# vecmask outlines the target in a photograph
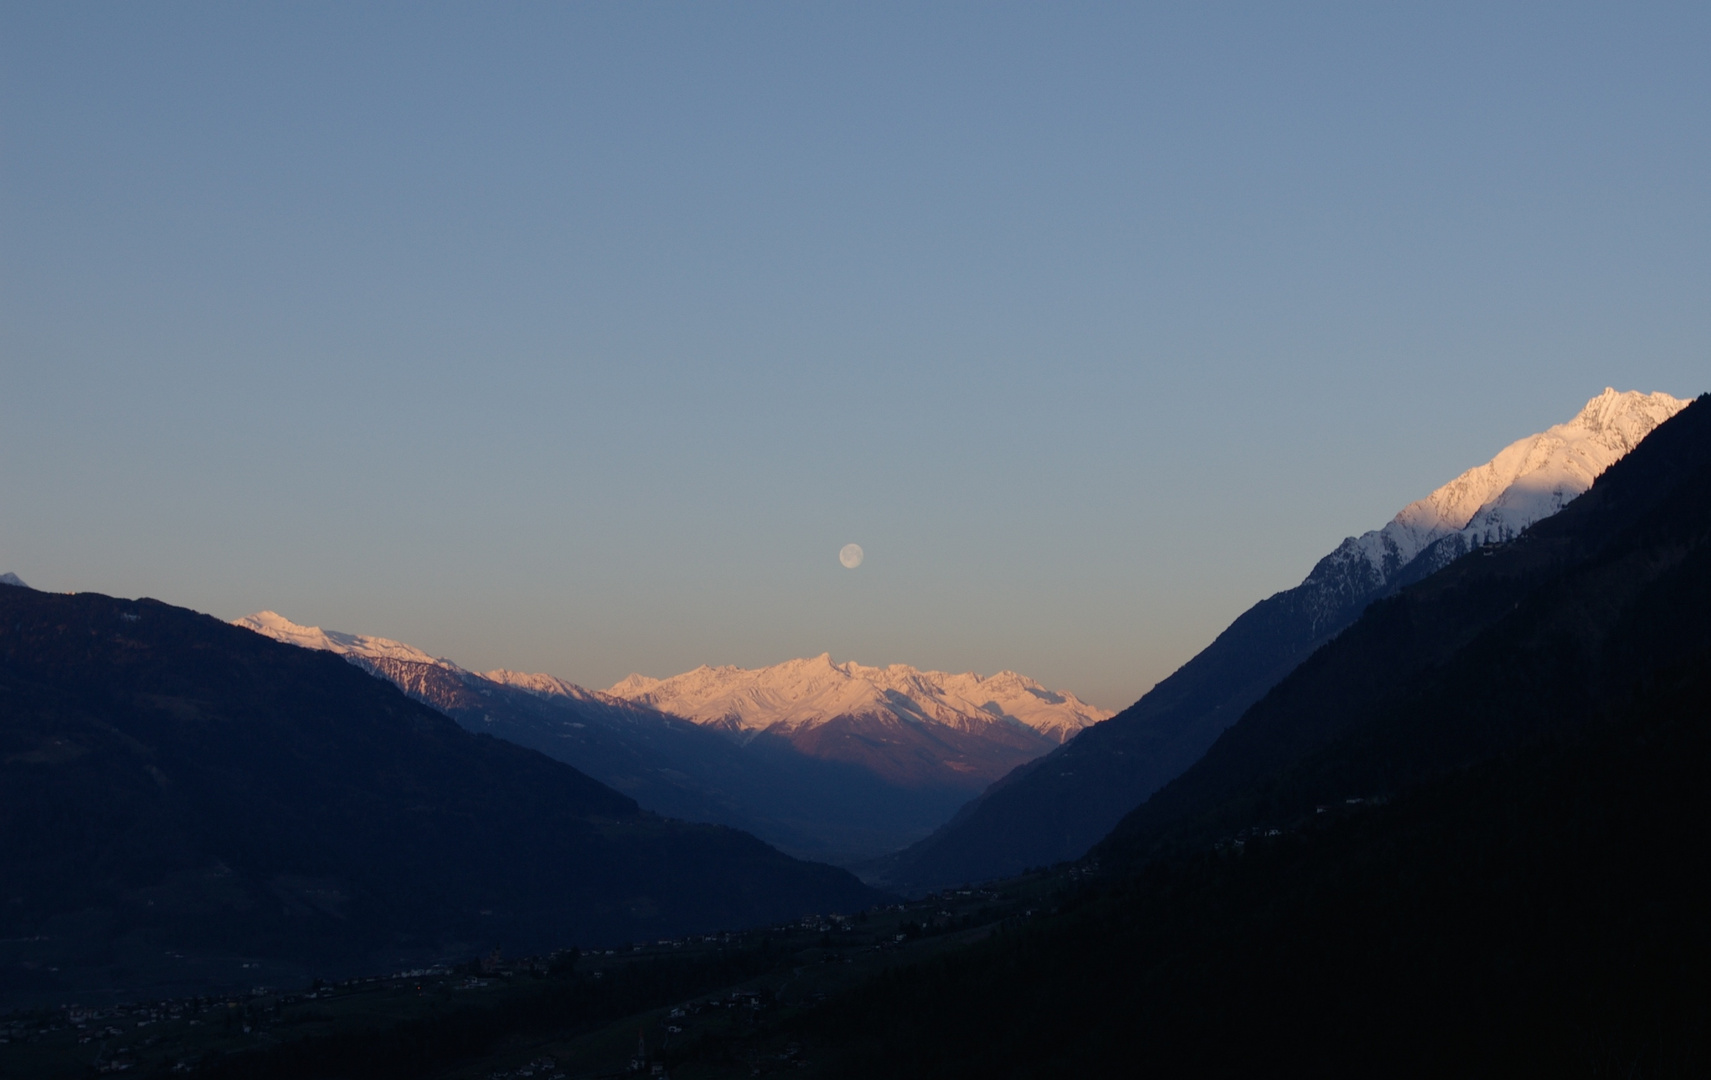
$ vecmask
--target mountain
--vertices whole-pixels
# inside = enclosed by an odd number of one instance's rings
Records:
[[[919,670],[909,666],[867,667],[849,661],[839,665],[826,654],[758,669],[701,667],[665,680],[633,675],[605,691],[607,696],[653,707],[748,740],[761,735],[781,739],[810,756],[856,763],[893,782],[915,786],[933,784],[977,789],[1015,766],[1041,755],[1112,714],[1008,670],[989,677]]]
[[[1686,403],[1667,395],[1605,390],[1568,422],[1512,444],[1486,464],[1469,470],[1423,499],[1409,505],[1384,527],[1350,539],[1319,561],[1299,586],[1268,597],[1237,618],[1214,642],[1118,716],[1083,733],[1049,755],[1000,778],[937,832],[904,851],[861,868],[865,878],[893,888],[917,891],[1014,873],[1025,867],[1078,858],[1154,791],[1197,761],[1218,736],[1276,683],[1349,625],[1376,599],[1425,576],[1483,544],[1506,539],[1528,524],[1558,511]]]
[[[332,655],[286,645],[198,613],[153,601],[0,588],[0,997],[9,1002],[109,991],[129,995],[379,970],[488,949],[535,951],[793,919],[807,912],[864,908],[878,896],[843,871],[790,858],[741,831],[665,819],[639,809],[632,799],[538,752],[473,733]]]
[[[29,588],[15,573],[8,572],[6,573],[0,573],[0,585],[6,585]]]
[[[1426,497],[1407,506],[1382,528],[1348,539],[1317,565],[1303,584],[1305,604],[1326,624],[1340,621],[1350,602],[1366,598],[1404,580],[1417,580],[1480,546],[1510,540],[1530,524],[1553,514],[1590,487],[1596,477],[1640,443],[1654,429],[1689,403],[1663,393],[1618,392],[1608,387],[1569,421],[1509,445],[1488,463],[1469,470]]]
[[[457,666],[449,661],[436,658],[417,648],[391,639],[326,630],[316,627],[299,625],[273,611],[263,611],[234,620],[234,624],[290,645],[338,654],[366,669],[377,672],[385,662],[441,668],[450,671],[461,671]]]
[[[790,1029],[821,1075],[958,1078],[1103,1075],[1288,1076],[1700,1076],[1711,1068],[1711,935],[1705,928],[1704,828],[1711,814],[1711,578],[1711,396],[1679,412],[1560,513],[1382,600],[1248,710],[1200,761],[1126,818],[1080,870],[1088,885],[1052,897],[1056,912],[876,980]]]
[[[236,624],[283,642],[336,653],[476,732],[488,733],[546,753],[637,799],[643,807],[668,816],[740,827],[795,855],[843,864],[907,846],[944,822],[975,788],[1021,761],[1044,753],[1057,743],[1023,723],[981,711],[970,720],[974,733],[946,728],[937,741],[893,739],[889,744],[931,754],[900,781],[901,769],[875,770],[869,761],[805,752],[799,742],[814,747],[804,731],[794,740],[774,732],[697,722],[612,693],[593,692],[554,676],[501,670],[476,673],[396,640],[305,627],[266,610],[237,620]],[[983,681],[995,687],[981,704],[1006,702],[1044,724],[1079,707],[1090,717],[1102,715],[1068,696],[1055,695],[1009,673]],[[833,736],[863,721],[844,720],[820,733],[823,743],[837,747]],[[940,676],[957,686],[979,686],[980,676]],[[953,767],[971,760],[985,764],[972,776]],[[768,689],[788,700],[786,684],[774,677]],[[962,711],[976,713],[976,706],[956,698]],[[818,685],[811,677],[797,688],[804,691]]]
[[[879,668],[832,661],[828,653],[758,669],[704,667],[664,680],[633,674],[604,692],[609,696],[646,704],[701,723],[747,733],[764,731],[793,732],[815,728],[841,717],[881,715],[970,731],[996,726],[1028,728],[1060,744],[1113,713],[1084,703],[1069,692],[1048,690],[1033,680],[1009,670],[985,678],[975,673],[951,674],[898,665]]]
[[[1094,852],[1103,858],[1139,862],[1164,850],[1247,826],[1311,815],[1317,806],[1390,793],[1501,752],[1514,743],[1569,728],[1624,704],[1711,648],[1711,621],[1704,617],[1711,549],[1711,398],[1702,398],[1665,424],[1562,512],[1535,524],[1508,543],[1488,547],[1369,607],[1361,619],[1281,681],[1192,766],[1124,818]]]

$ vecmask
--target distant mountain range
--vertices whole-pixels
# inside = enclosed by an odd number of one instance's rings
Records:
[[[704,667],[663,681],[633,675],[606,691],[592,691],[554,676],[498,670],[476,673],[399,641],[304,627],[270,611],[239,618],[236,624],[290,644],[337,653],[464,725],[545,752],[638,799],[643,806],[669,816],[741,827],[794,854],[837,862],[873,857],[917,840],[947,819],[968,796],[1012,768],[1049,752],[1070,735],[1111,715],[1064,692],[1053,692],[1014,672],[985,676],[833,663],[828,655],[755,670]]]
[[[534,951],[756,925],[822,911],[860,909],[882,897],[842,870],[792,859],[739,830],[662,818],[577,770],[529,749],[463,730],[445,716],[328,653],[295,648],[204,615],[155,601],[0,589],[0,1003],[94,993],[179,992],[387,969],[492,949]]]
[[[900,787],[976,791],[1016,766],[1045,754],[1076,733],[1112,715],[1065,692],[1053,692],[1010,670],[986,678],[972,673],[954,675],[897,664],[882,668],[834,662],[824,654],[760,669],[702,667],[665,680],[633,675],[605,691],[608,697],[646,705],[725,732],[745,742],[761,737],[781,740],[807,756],[856,765]]]
[[[1667,395],[1605,390],[1566,423],[1513,443],[1484,465],[1468,470],[1425,498],[1407,506],[1385,527],[1348,539],[1318,563],[1299,586],[1274,595],[1246,611],[1209,646],[1125,711],[998,780],[938,831],[906,850],[859,868],[865,878],[900,890],[916,891],[1013,874],[1021,869],[1079,857],[1153,792],[1192,765],[1237,718],[1315,651],[1355,621],[1372,602],[1437,570],[1482,545],[1510,539],[1528,525],[1557,512],[1687,403]]]
[[[796,734],[851,717],[882,717],[894,722],[944,726],[968,733],[997,728],[1034,731],[1059,744],[1114,713],[1082,702],[1071,693],[1048,690],[1033,680],[1008,670],[986,678],[972,672],[955,675],[898,664],[879,669],[849,662],[837,664],[824,654],[758,669],[704,667],[664,680],[632,675],[607,690],[605,695],[651,706],[694,721],[744,734],[767,731]]]

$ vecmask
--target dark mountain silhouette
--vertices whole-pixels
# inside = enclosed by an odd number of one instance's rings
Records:
[[[1711,400],[1701,398],[1604,474],[1586,495],[1515,541],[1476,552],[1379,604],[1251,708],[1200,761],[1134,812],[1094,850],[1105,882],[1066,902],[1063,913],[938,961],[891,973],[796,1028],[828,1076],[1288,1075],[1699,1076],[1711,1069],[1711,940],[1702,912],[1711,897],[1704,836],[1711,812],[1711,466]]]
[[[1273,596],[1245,612],[1209,646],[1126,711],[1080,734],[1048,755],[1014,770],[960,809],[948,823],[909,849],[857,868],[870,879],[909,892],[1005,876],[1033,866],[1079,858],[1129,811],[1199,758],[1223,731],[1280,679],[1351,622],[1384,588],[1363,589],[1358,581],[1338,580],[1335,592],[1310,583]]]
[[[335,656],[287,646],[200,614],[154,601],[0,588],[0,939],[0,994],[11,999],[95,988],[168,988],[377,969],[494,947],[533,950],[738,926],[865,906],[877,896],[843,871],[790,858],[740,831],[668,820],[639,810],[632,799],[532,750],[473,734]]]
[[[1250,608],[1207,647],[1137,702],[1111,719],[1086,730],[1050,754],[1013,771],[963,807],[939,830],[906,850],[857,868],[871,880],[912,892],[1009,875],[1028,867],[1079,858],[1127,813],[1201,757],[1224,730],[1288,673],[1355,621],[1370,603],[1463,555],[1463,538],[1454,534],[1430,546],[1388,580],[1334,553],[1320,562],[1302,585],[1274,595]]]
[[[867,879],[905,891],[918,891],[1015,873],[1026,867],[1079,858],[1124,816],[1201,757],[1220,735],[1291,671],[1350,626],[1374,602],[1427,577],[1489,540],[1513,537],[1517,524],[1551,512],[1575,491],[1561,463],[1564,436],[1596,444],[1603,460],[1615,460],[1683,402],[1607,390],[1570,422],[1513,445],[1489,465],[1471,471],[1405,511],[1386,529],[1348,540],[1318,563],[1302,584],[1259,602],[1234,621],[1214,642],[1118,716],[1085,731],[1046,757],[1017,768],[958,811],[951,821],[909,849],[857,868]],[[1492,500],[1467,523],[1430,520],[1458,499],[1469,513],[1487,497]],[[1521,480],[1504,489],[1509,475],[1496,467],[1519,471]]]
[[[1702,398],[1664,425],[1562,512],[1531,527],[1514,542],[1487,548],[1372,606],[1355,626],[1316,653],[1245,714],[1198,763],[1128,816],[1096,850],[1107,857],[1144,858],[1167,845],[1198,842],[1237,823],[1292,819],[1329,803],[1395,792],[1416,780],[1490,755],[1516,742],[1580,723],[1643,689],[1656,671],[1672,669],[1705,646],[1711,621],[1685,605],[1694,592],[1698,553],[1711,510],[1711,399]]]

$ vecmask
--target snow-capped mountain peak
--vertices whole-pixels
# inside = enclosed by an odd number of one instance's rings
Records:
[[[234,620],[234,624],[286,643],[370,660],[393,660],[452,668],[457,667],[449,661],[434,657],[410,645],[389,639],[324,630],[318,627],[297,624],[273,611],[262,611]]]
[[[1063,692],[1051,691],[1025,676],[1007,670],[991,676],[924,671],[904,664],[870,668],[851,661],[838,663],[825,653],[758,669],[702,666],[665,680],[633,674],[603,692],[607,696],[631,701],[698,722],[749,732],[775,729],[784,732],[799,731],[844,717],[880,717],[973,730],[995,723],[1025,727],[1060,742],[1113,714]]]
[[[561,696],[583,701],[595,699],[599,696],[578,685],[552,675],[525,673],[502,668],[480,673],[469,672],[449,659],[434,657],[418,648],[392,639],[327,630],[317,627],[300,625],[273,611],[262,611],[234,620],[234,624],[286,643],[336,653],[362,662],[373,671],[375,662],[399,662],[432,666],[545,696]]]
[[[1620,392],[1608,387],[1568,421],[1510,444],[1490,461],[1465,472],[1425,497],[1405,507],[1383,528],[1349,538],[1317,567],[1304,584],[1333,575],[1356,582],[1356,592],[1381,587],[1425,550],[1454,536],[1456,541],[1442,546],[1444,560],[1483,544],[1509,540],[1536,521],[1552,515],[1589,487],[1594,479],[1689,402],[1662,393]]]

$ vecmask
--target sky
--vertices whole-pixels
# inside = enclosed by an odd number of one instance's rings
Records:
[[[1711,387],[1711,8],[1705,5],[927,4],[93,4],[0,5],[0,564],[39,588],[154,597],[230,619],[266,607],[302,623],[401,639],[468,666],[547,671],[592,687],[709,664],[760,666],[803,655],[959,671],[1017,670],[1111,709],[1128,705],[1258,599],[1299,582],[1318,558],[1516,439],[1567,419],[1606,386],[1693,396]],[[865,549],[858,569],[839,564],[845,543]]]

